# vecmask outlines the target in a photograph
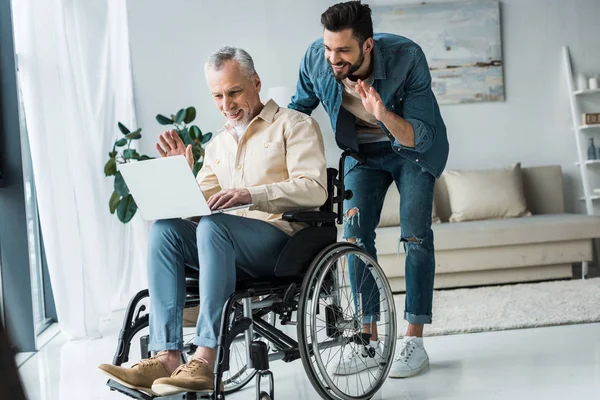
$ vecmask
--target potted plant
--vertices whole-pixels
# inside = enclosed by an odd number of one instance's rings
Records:
[[[142,128],[132,131],[118,121],[118,127],[123,136],[115,141],[112,151],[108,153],[109,159],[103,168],[106,177],[114,176],[114,190],[109,201],[109,209],[112,215],[116,212],[119,220],[124,223],[128,223],[133,217],[137,210],[137,206],[121,174],[118,170],[118,165],[129,162],[149,160],[155,157],[139,154],[131,145],[134,140],[139,140],[142,136]],[[181,109],[174,115],[169,117],[159,114],[155,117],[161,125],[171,126],[178,134],[186,146],[191,144],[194,158],[193,172],[195,176],[201,168],[204,160],[204,147],[212,137],[212,133],[203,133],[197,125],[190,125],[196,117],[196,111],[194,107]]]

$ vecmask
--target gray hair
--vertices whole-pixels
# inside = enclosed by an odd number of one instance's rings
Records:
[[[210,56],[205,65],[205,76],[207,76],[208,70],[212,69],[217,71],[221,69],[226,61],[232,60],[237,62],[246,75],[251,79],[256,73],[253,60],[249,53],[240,48],[226,46],[221,48]]]

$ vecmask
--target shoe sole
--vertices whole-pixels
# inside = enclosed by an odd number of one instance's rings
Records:
[[[118,383],[131,389],[137,390],[144,393],[154,396],[160,396],[150,388],[136,386],[126,382],[114,375],[106,371],[99,368],[96,369],[101,372],[110,377],[110,378]]]
[[[159,396],[169,396],[181,393],[190,392],[200,393],[205,394],[212,394],[214,389],[199,390],[195,390],[187,388],[184,388],[172,385],[164,384],[152,384],[152,390]]]
[[[422,366],[415,370],[408,371],[407,373],[403,374],[394,374],[390,371],[388,377],[395,379],[408,378],[416,375],[424,371],[429,368],[429,362],[425,362]]]

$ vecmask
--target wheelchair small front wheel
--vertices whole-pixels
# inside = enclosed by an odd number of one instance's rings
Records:
[[[261,392],[261,394],[259,400],[272,400],[271,396],[265,392]]]
[[[392,292],[384,272],[374,259],[358,246],[350,243],[336,243],[323,250],[312,263],[303,281],[298,308],[298,332],[299,348],[303,365],[312,385],[323,399],[363,400],[371,398],[381,387],[387,377],[393,361],[396,343],[396,315]]]

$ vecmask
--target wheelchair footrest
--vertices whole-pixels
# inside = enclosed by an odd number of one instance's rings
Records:
[[[182,399],[185,400],[189,400],[208,399],[212,399],[213,397],[213,392],[199,393],[201,392],[187,392],[189,393],[185,393]]]
[[[111,379],[107,383],[111,390],[117,391],[126,395],[132,398],[140,400],[151,400],[156,398],[151,395],[125,386]]]
[[[107,383],[111,390],[117,391],[130,397],[135,399],[142,400],[154,400],[162,398],[161,396],[155,396],[142,392],[138,390],[129,388],[111,379]],[[182,399],[189,400],[193,400],[211,398],[213,397],[213,392],[189,392],[181,395]]]

